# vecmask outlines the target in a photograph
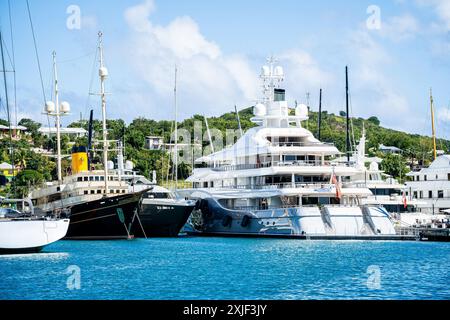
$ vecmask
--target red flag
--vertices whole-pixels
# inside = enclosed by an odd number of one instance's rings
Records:
[[[407,200],[406,193],[407,192],[403,191],[403,195],[402,197],[403,203],[405,210],[407,207]]]
[[[341,189],[336,176],[334,172],[333,173],[332,178],[332,182],[335,186],[336,190],[336,198],[341,199],[342,195]]]

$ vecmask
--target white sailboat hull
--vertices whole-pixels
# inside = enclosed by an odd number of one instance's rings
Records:
[[[6,251],[10,252],[17,251],[38,251],[45,246],[61,239],[66,235],[69,225],[69,219],[51,220],[24,220],[0,219],[0,251]]]

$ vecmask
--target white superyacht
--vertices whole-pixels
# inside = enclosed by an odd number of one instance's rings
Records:
[[[231,236],[266,236],[326,239],[352,239],[365,238],[381,239],[396,238],[395,229],[388,213],[383,207],[363,205],[362,199],[372,195],[369,189],[360,187],[354,188],[342,185],[343,179],[359,173],[358,169],[347,164],[333,164],[330,160],[341,153],[334,145],[323,143],[316,139],[310,131],[302,127],[301,122],[308,119],[308,108],[304,105],[298,105],[293,111],[289,108],[285,96],[285,90],[279,87],[284,79],[283,69],[279,66],[275,67],[272,58],[269,66],[262,67],[263,98],[254,108],[254,117],[252,121],[258,125],[248,130],[233,146],[195,160],[203,167],[194,169],[193,174],[187,179],[194,184],[192,189],[182,191],[185,195],[195,199],[201,199],[199,207],[200,217],[195,224],[197,234]]]

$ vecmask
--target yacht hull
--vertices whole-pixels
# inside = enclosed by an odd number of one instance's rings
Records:
[[[50,220],[40,219],[16,219],[8,220],[0,220],[0,254],[25,253],[35,253],[40,251],[46,246],[63,238],[67,233],[69,225],[69,219]]]
[[[132,230],[135,236],[140,238],[145,237],[176,237],[186,223],[196,204],[192,204],[160,203],[147,203],[143,202],[139,214],[140,224],[139,221],[134,221]]]
[[[192,234],[197,234],[223,236],[250,236],[310,239],[384,239],[399,239],[387,212],[383,208],[377,207],[322,207],[294,207],[259,210],[237,210],[225,208],[212,198],[202,200],[199,211],[202,223]]]
[[[144,191],[119,195],[78,204],[70,207],[71,212],[70,216],[71,220],[68,232],[65,239],[70,240],[97,240],[120,239],[128,239],[133,237],[130,226],[134,216],[138,209]]]

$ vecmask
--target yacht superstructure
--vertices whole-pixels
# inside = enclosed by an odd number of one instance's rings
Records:
[[[424,168],[419,171],[414,171],[406,174],[413,179],[407,182],[407,187],[409,188],[411,197],[421,201],[421,203],[418,207],[419,211],[428,214],[450,213],[450,155],[443,155],[436,158],[428,168]]]
[[[231,235],[307,236],[316,237],[361,237],[393,236],[395,232],[388,213],[383,207],[362,205],[362,199],[372,195],[368,188],[356,187],[348,187],[342,184],[344,178],[358,174],[360,170],[348,164],[331,163],[332,158],[340,154],[339,150],[333,145],[317,140],[310,131],[302,127],[301,122],[308,119],[308,108],[302,104],[296,106],[294,110],[289,107],[285,97],[285,90],[280,87],[284,77],[283,68],[274,66],[274,61],[270,58],[269,65],[262,68],[263,98],[254,108],[255,115],[251,120],[259,126],[248,130],[233,146],[200,158],[195,161],[204,167],[195,169],[188,181],[193,182],[193,189],[182,191],[192,198],[200,198],[201,223],[196,227],[205,234]]]
[[[361,200],[363,204],[372,205],[380,205],[399,219],[401,213],[407,213],[416,212],[418,205],[425,203],[410,197],[408,188],[406,184],[402,184],[392,177],[379,169],[379,163],[382,159],[365,157],[366,136],[364,128],[362,134],[353,156],[351,158],[352,165],[360,171],[351,177],[343,184],[346,186],[359,188],[358,187],[368,188],[373,194]],[[342,163],[342,158],[337,161]]]

